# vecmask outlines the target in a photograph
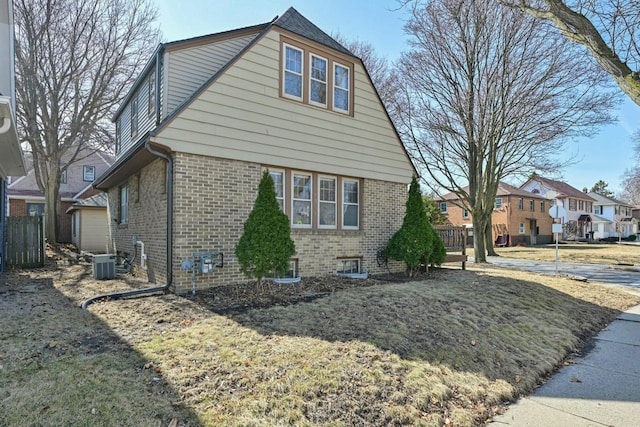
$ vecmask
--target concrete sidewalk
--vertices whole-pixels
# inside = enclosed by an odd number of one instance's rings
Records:
[[[521,399],[490,424],[496,427],[505,426],[561,426],[565,427],[582,426],[600,426],[633,427],[640,426],[640,306],[636,306],[622,314],[604,330],[595,337],[592,348],[584,355],[574,359],[576,363],[564,367],[554,374],[553,378],[530,395]]]

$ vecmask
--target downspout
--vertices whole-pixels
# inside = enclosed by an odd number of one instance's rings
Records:
[[[172,284],[172,276],[173,272],[172,263],[173,258],[172,247],[173,223],[173,161],[170,155],[153,149],[149,146],[149,139],[145,143],[145,148],[152,154],[167,161],[166,187],[167,191],[167,245],[166,249],[167,257],[167,283],[163,285],[159,286],[107,294],[99,295],[88,299],[81,304],[81,309],[86,309],[91,304],[97,301],[105,299],[114,300],[131,296],[160,292],[166,292]]]

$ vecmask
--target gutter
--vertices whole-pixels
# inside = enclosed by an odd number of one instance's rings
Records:
[[[147,294],[161,292],[165,293],[170,287],[172,283],[173,268],[172,265],[173,253],[172,249],[173,223],[173,160],[170,155],[163,152],[152,149],[148,140],[144,145],[147,151],[154,155],[167,161],[166,187],[167,189],[167,242],[166,250],[167,260],[167,283],[163,285],[158,286],[100,295],[89,298],[81,304],[81,308],[86,310],[89,305],[97,301],[104,300],[114,300],[143,294]]]

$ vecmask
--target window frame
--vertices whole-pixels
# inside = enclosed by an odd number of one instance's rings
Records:
[[[155,68],[149,75],[148,82],[148,97],[147,110],[148,116],[152,116],[155,112],[156,96],[156,84],[155,80],[156,80]]]
[[[309,104],[321,107],[326,108],[328,104],[329,74],[329,61],[328,59],[313,52],[309,52],[309,77],[308,86],[309,100]],[[318,82],[324,85],[324,103],[319,102],[312,100],[313,93],[312,86],[314,82]],[[314,78],[313,74],[314,70],[314,66],[313,62],[314,58],[324,61],[324,75],[325,79],[324,81]]]
[[[278,201],[282,211],[286,212],[285,204],[286,196],[286,190],[285,186],[286,174],[284,170],[278,169],[268,169],[269,174],[274,182],[274,188],[276,195],[276,201]],[[281,174],[281,181],[280,181],[282,189],[282,195],[278,197],[278,190],[276,181],[273,177],[274,174]]]
[[[534,200],[530,200],[529,207],[531,212],[535,212],[535,202]]]
[[[360,230],[360,208],[361,204],[360,202],[361,198],[360,193],[360,180],[353,178],[342,178],[341,183],[342,196],[341,211],[341,228],[347,230]],[[349,202],[345,202],[345,194],[346,196],[345,185],[348,183],[355,183],[356,187],[357,203]],[[347,211],[346,206],[356,206],[357,219],[357,223],[355,226],[351,225],[345,225],[345,216]]]
[[[569,209],[567,210],[572,211],[577,211],[577,199],[573,198],[569,198],[568,201]]]
[[[26,215],[31,217],[34,216],[44,216],[45,214],[45,203],[37,202],[27,202],[26,205]],[[31,207],[36,207],[37,212],[33,213],[29,211],[31,211]]]
[[[345,114],[350,114],[351,100],[351,78],[352,68],[348,66],[337,61],[334,61],[332,69],[333,71],[332,75],[333,79],[332,86],[332,110]],[[343,68],[348,71],[347,82],[347,86],[346,88],[336,85],[337,66]],[[346,91],[347,101],[347,108],[346,110],[336,106],[336,90],[341,90]]]
[[[61,172],[60,177],[60,183],[63,184],[67,184],[68,175],[67,170],[65,170]]]
[[[340,275],[341,274],[360,274],[362,271],[362,257],[349,257],[347,258],[337,258],[339,265],[342,264],[343,268],[347,262],[353,263],[354,261],[357,265],[357,271],[353,271],[352,268],[348,270],[344,268],[340,269],[340,267],[336,268],[336,274]]]
[[[86,182],[94,182],[96,177],[96,167],[92,165],[83,165],[83,181]],[[93,178],[88,179],[87,177],[88,171],[92,171],[90,173],[92,177]]]
[[[524,210],[524,199],[522,198],[518,198],[518,210]]]
[[[446,214],[447,212],[447,202],[441,202],[439,203],[440,213],[442,214]],[[444,210],[443,208],[444,206]]]
[[[131,102],[130,113],[130,124],[131,138],[135,138],[138,133],[138,128],[139,124],[138,119],[138,111],[139,113],[137,93],[135,94]]]
[[[305,71],[304,62],[305,55],[304,50],[288,43],[283,43],[282,56],[282,96],[288,98],[300,101],[304,101],[304,88],[305,86],[304,81]],[[300,53],[300,67],[301,69],[300,73],[287,69],[287,48],[291,49]],[[286,83],[286,75],[288,72],[300,77],[300,96],[288,93]]]
[[[519,234],[523,235],[526,234],[526,227],[524,222],[520,222],[519,225]]]
[[[129,204],[129,192],[128,185],[123,185],[119,187],[118,208],[120,218],[119,219],[119,224],[124,225],[129,223],[129,214],[128,210]]]
[[[338,181],[337,177],[333,176],[323,175],[318,175],[318,195],[317,199],[318,219],[318,224],[317,225],[319,229],[336,229],[338,226],[338,209],[337,211],[338,203]],[[324,204],[333,204],[333,212],[334,224],[321,224],[322,218],[322,212],[321,205]],[[334,201],[322,200],[322,191],[323,193],[322,184],[323,181],[332,181],[334,186],[333,191]]]
[[[314,196],[313,185],[314,187],[313,173],[309,172],[293,171],[291,174],[291,222],[292,228],[297,228],[308,229],[313,228],[314,222],[313,208]],[[309,199],[303,199],[295,196],[296,187],[295,183],[296,177],[309,177]],[[299,223],[294,218],[296,214],[295,211],[294,206],[296,202],[304,202],[309,204],[309,219],[308,223]]]
[[[462,218],[464,219],[468,219],[470,215],[468,209],[464,208],[463,207],[463,211]]]
[[[503,200],[502,197],[496,197],[494,201],[494,209],[498,209],[502,208],[503,204]]]
[[[546,210],[545,201],[540,201],[540,212],[546,212]]]

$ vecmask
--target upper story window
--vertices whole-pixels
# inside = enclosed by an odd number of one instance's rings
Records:
[[[469,217],[469,211],[467,209],[463,209],[463,217],[464,219],[468,219]]]
[[[284,83],[283,88],[285,96],[292,97],[296,99],[302,100],[303,64],[303,51],[294,47],[288,45],[284,45]]]
[[[584,202],[583,200],[579,200],[578,203],[578,209],[580,210],[584,210]]]
[[[67,172],[66,170],[62,172],[61,171],[60,182],[62,184],[66,184],[67,182]]]
[[[523,198],[518,198],[518,208],[519,210],[523,210],[523,206],[524,206],[523,202]]]
[[[149,76],[148,83],[148,103],[147,107],[149,116],[153,115],[155,111],[156,95],[156,82],[155,73],[151,72]]]
[[[593,212],[592,211],[593,206],[592,202],[586,202],[586,211],[589,213]]]
[[[569,210],[572,211],[576,211],[577,209],[577,199],[570,198],[569,201]]]
[[[498,209],[502,207],[502,198],[496,198],[494,204],[494,209]]]
[[[331,53],[320,51],[289,40],[282,43],[282,67],[281,84],[282,96],[312,105],[347,114],[352,114],[352,95],[351,91],[353,75],[353,66],[339,62]]]
[[[350,68],[336,63],[334,66],[334,82],[333,105],[334,109],[340,111],[349,113],[350,87],[349,89],[350,75]]]
[[[138,103],[137,94],[133,99],[131,103],[131,119],[130,123],[131,131],[131,136],[132,138],[136,136],[137,136],[138,130]]]
[[[530,211],[532,211],[532,213],[535,209],[535,202],[534,200],[530,200]]]
[[[358,180],[351,180],[343,179],[343,219],[342,226],[346,229],[355,229],[359,228],[359,197]]]
[[[311,103],[317,105],[326,106],[327,100],[327,60],[321,57],[311,54],[310,59],[311,67],[310,86],[309,93]]]
[[[546,202],[542,201],[540,203],[540,212],[545,212],[545,203]]]
[[[83,168],[83,181],[89,182],[93,182],[95,179],[95,166],[90,166],[84,165]]]
[[[594,213],[598,215],[602,215],[602,206],[598,205],[596,205],[594,209]]]
[[[445,202],[440,202],[439,206],[440,208],[440,213],[447,213],[447,203]]]

